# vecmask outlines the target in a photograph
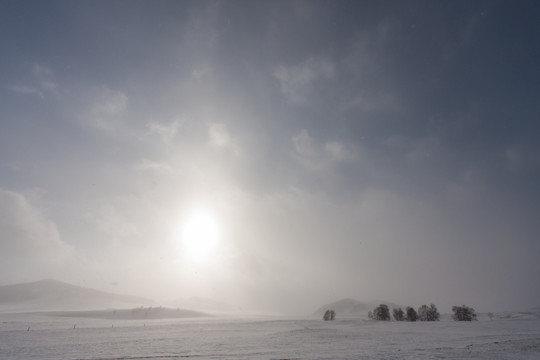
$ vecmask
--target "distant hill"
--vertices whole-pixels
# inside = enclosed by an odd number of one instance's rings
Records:
[[[235,314],[241,312],[239,309],[231,305],[225,303],[202,297],[198,297],[194,296],[196,297],[184,298],[175,300],[171,302],[171,306],[187,309],[189,309],[202,312],[218,314]]]
[[[64,317],[87,318],[91,318],[113,320],[139,320],[162,319],[186,318],[205,317],[211,316],[211,315],[195,311],[180,309],[173,309],[159,306],[161,307],[140,307],[131,309],[107,310],[92,310],[66,311],[46,312],[50,315]]]
[[[117,308],[129,308],[153,305],[153,301],[139,297],[110,293],[73,285],[55,280],[51,279],[47,279],[29,283],[0,286],[0,311],[6,312],[25,311],[64,310],[83,310]]]
[[[325,305],[316,310],[313,315],[322,317],[327,309],[331,309],[335,311],[338,318],[341,316],[344,317],[367,317],[368,312],[372,310],[381,304],[385,304],[391,309],[401,307],[398,305],[390,302],[380,301],[372,301],[368,302],[360,301],[353,299],[348,298],[346,299],[342,299]]]

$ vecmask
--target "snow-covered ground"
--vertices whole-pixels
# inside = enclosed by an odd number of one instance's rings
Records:
[[[470,323],[445,320],[433,323],[419,322],[415,323],[379,322],[355,319],[340,319],[330,322],[309,318],[264,318],[242,319],[210,318],[191,320],[120,321],[116,322],[92,319],[61,318],[34,314],[0,314],[0,359],[6,360],[23,359],[177,359],[189,357],[215,359],[540,359],[540,320],[532,318],[484,320]]]

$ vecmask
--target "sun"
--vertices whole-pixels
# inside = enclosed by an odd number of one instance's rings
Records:
[[[181,230],[181,240],[183,253],[188,259],[195,262],[199,262],[210,259],[214,255],[220,239],[220,231],[218,223],[216,219],[211,212],[203,210],[199,210],[192,213],[184,220]]]

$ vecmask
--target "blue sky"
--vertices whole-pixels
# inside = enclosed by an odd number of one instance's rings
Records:
[[[534,1],[338,1],[115,1],[69,2],[2,1],[0,15],[0,69],[0,283],[5,284],[51,277],[84,286],[167,299],[186,296],[205,296],[263,311],[294,313],[310,312],[323,303],[345,297],[386,300],[412,306],[433,302],[449,312],[451,305],[465,303],[480,310],[521,309],[539,305],[539,202],[540,26],[540,5]],[[182,231],[194,213],[210,217],[218,229],[217,247],[200,259],[188,259]]]

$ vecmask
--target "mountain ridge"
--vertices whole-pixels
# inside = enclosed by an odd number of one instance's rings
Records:
[[[102,308],[129,307],[154,305],[154,301],[141,297],[107,292],[90,288],[82,287],[57,280],[48,278],[32,282],[13,284],[0,286],[0,311],[31,311],[54,310],[86,310]]]

